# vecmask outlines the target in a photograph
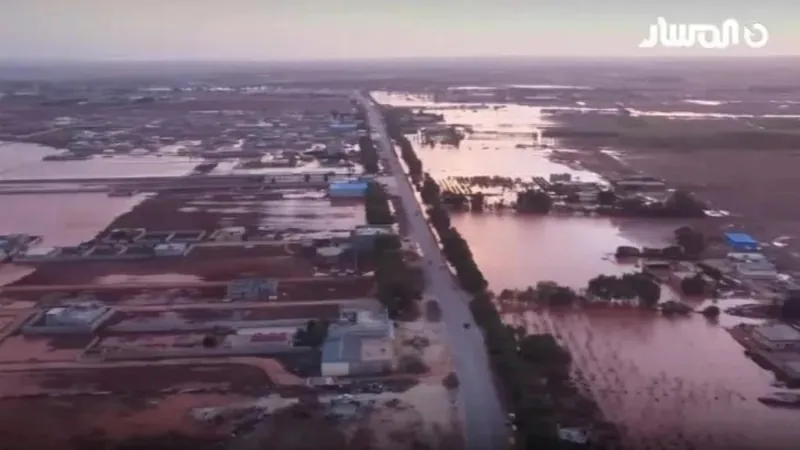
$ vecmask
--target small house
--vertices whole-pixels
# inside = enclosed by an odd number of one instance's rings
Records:
[[[740,252],[757,252],[759,249],[759,244],[753,237],[748,234],[739,232],[730,232],[725,234],[726,243],[733,251]]]

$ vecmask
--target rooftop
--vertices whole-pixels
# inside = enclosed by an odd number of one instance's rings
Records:
[[[776,342],[777,341],[800,341],[800,331],[791,326],[786,324],[779,323],[777,324],[765,325],[757,328],[756,332],[770,341]]]
[[[362,340],[361,336],[347,335],[327,339],[322,346],[322,362],[357,362],[361,360],[362,350]]]
[[[758,243],[753,237],[748,234],[740,232],[730,232],[724,234],[728,242],[735,244],[740,244],[757,245]]]

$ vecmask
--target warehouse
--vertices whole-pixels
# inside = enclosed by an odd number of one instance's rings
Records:
[[[115,313],[113,309],[98,302],[82,301],[63,306],[42,310],[29,319],[21,328],[21,332],[26,335],[71,334],[91,334],[96,330],[109,318]]]
[[[348,312],[343,310],[342,317],[350,317],[349,323],[340,323],[331,325],[328,337],[322,347],[321,376],[330,376],[375,375],[390,372],[394,366],[394,327],[385,312],[376,313],[369,311],[360,310]]]

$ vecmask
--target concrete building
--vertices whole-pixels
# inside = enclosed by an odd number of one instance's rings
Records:
[[[616,188],[623,190],[661,190],[666,189],[666,184],[664,180],[658,179],[653,177],[641,175],[642,176],[633,176],[627,177],[613,181],[612,185]]]
[[[358,251],[372,251],[376,239],[380,236],[392,235],[396,234],[392,226],[389,225],[385,226],[357,226],[352,232],[350,238],[351,246]]]
[[[755,279],[767,280],[776,279],[779,273],[774,265],[767,261],[756,261],[758,262],[739,263],[735,264],[735,269],[737,274],[743,277]]]
[[[14,259],[21,262],[24,261],[31,261],[44,260],[52,257],[58,253],[58,248],[54,247],[34,247],[36,248],[31,248],[17,255]]]
[[[374,375],[393,371],[395,357],[394,344],[394,326],[384,311],[377,313],[370,311],[359,310],[349,311],[344,310],[339,323],[330,326],[328,337],[322,347],[321,376],[337,376]]]
[[[105,361],[124,360],[146,360],[174,358],[191,358],[244,356],[272,356],[284,354],[302,354],[314,351],[304,347],[295,347],[281,339],[266,339],[257,335],[237,334],[217,337],[215,346],[208,346],[204,342],[209,335],[203,334],[160,335],[148,336],[137,339],[132,339],[128,336],[111,336],[99,338],[92,343],[82,355],[85,359]]]
[[[331,198],[364,198],[368,186],[368,182],[357,180],[353,181],[339,181],[330,183],[329,186],[328,193]]]
[[[129,243],[134,241],[144,235],[148,231],[143,228],[116,228],[118,229],[113,229],[107,234],[101,238],[101,242],[109,244],[122,243]]]
[[[98,302],[82,302],[53,308],[41,311],[25,322],[21,328],[22,333],[26,335],[61,334],[91,334],[115,313],[113,309]]]
[[[212,234],[211,239],[216,241],[231,242],[236,242],[244,240],[244,237],[246,233],[246,227],[226,227],[217,230]]]
[[[241,279],[232,281],[228,286],[227,293],[227,298],[232,301],[246,301],[250,302],[257,301],[267,301],[277,297],[278,291],[279,281],[275,279],[259,278]]]
[[[779,273],[777,269],[772,263],[767,260],[765,256],[759,253],[737,253],[728,254],[729,260],[733,263],[733,267],[736,274],[742,277],[756,279],[761,279],[768,280],[777,278]]]
[[[169,243],[164,243],[158,244],[154,246],[154,250],[155,256],[160,257],[180,257],[185,255],[189,250],[190,246],[188,243],[180,242],[171,242]]]
[[[800,350],[800,330],[797,329],[787,324],[780,323],[759,326],[752,331],[752,340],[757,344],[767,350],[774,351]]]

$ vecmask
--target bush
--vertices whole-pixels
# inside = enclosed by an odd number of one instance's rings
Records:
[[[686,278],[681,281],[681,290],[684,295],[693,296],[698,296],[703,295],[707,292],[708,284],[703,276],[699,274],[694,275],[694,276]]]
[[[303,328],[298,329],[294,336],[294,345],[299,346],[318,348],[321,347],[327,337],[330,324],[327,320],[318,321],[316,320],[309,320]]]
[[[442,382],[443,386],[449,390],[457,389],[460,385],[460,381],[455,373],[451,372],[444,378]]]
[[[422,162],[417,155],[411,143],[406,137],[403,131],[400,116],[400,110],[396,109],[388,108],[384,110],[384,118],[389,136],[400,149],[400,154],[409,170],[412,179],[416,182],[420,180],[423,174],[423,167]]]
[[[519,212],[540,214],[546,214],[550,212],[553,202],[552,198],[545,192],[538,190],[528,190],[517,194],[517,209]]]
[[[371,139],[364,136],[365,137],[360,137],[358,142],[360,151],[361,163],[363,166],[366,173],[373,174],[377,173],[379,170],[379,159],[377,151]]]
[[[706,248],[707,245],[705,237],[703,233],[695,230],[687,226],[683,226],[674,231],[676,241],[679,246],[682,247],[685,253],[690,256],[700,256]]]
[[[604,275],[600,275],[590,280],[587,286],[587,291],[596,297],[605,300],[631,300],[638,299],[642,307],[651,307],[655,306],[660,298],[661,289],[659,284],[652,279],[649,275],[642,273],[636,273],[634,274],[625,274],[620,277]]]
[[[372,181],[368,183],[365,195],[366,218],[369,225],[389,225],[395,223],[395,218],[391,212],[388,194],[386,193],[384,188],[377,182]]]

